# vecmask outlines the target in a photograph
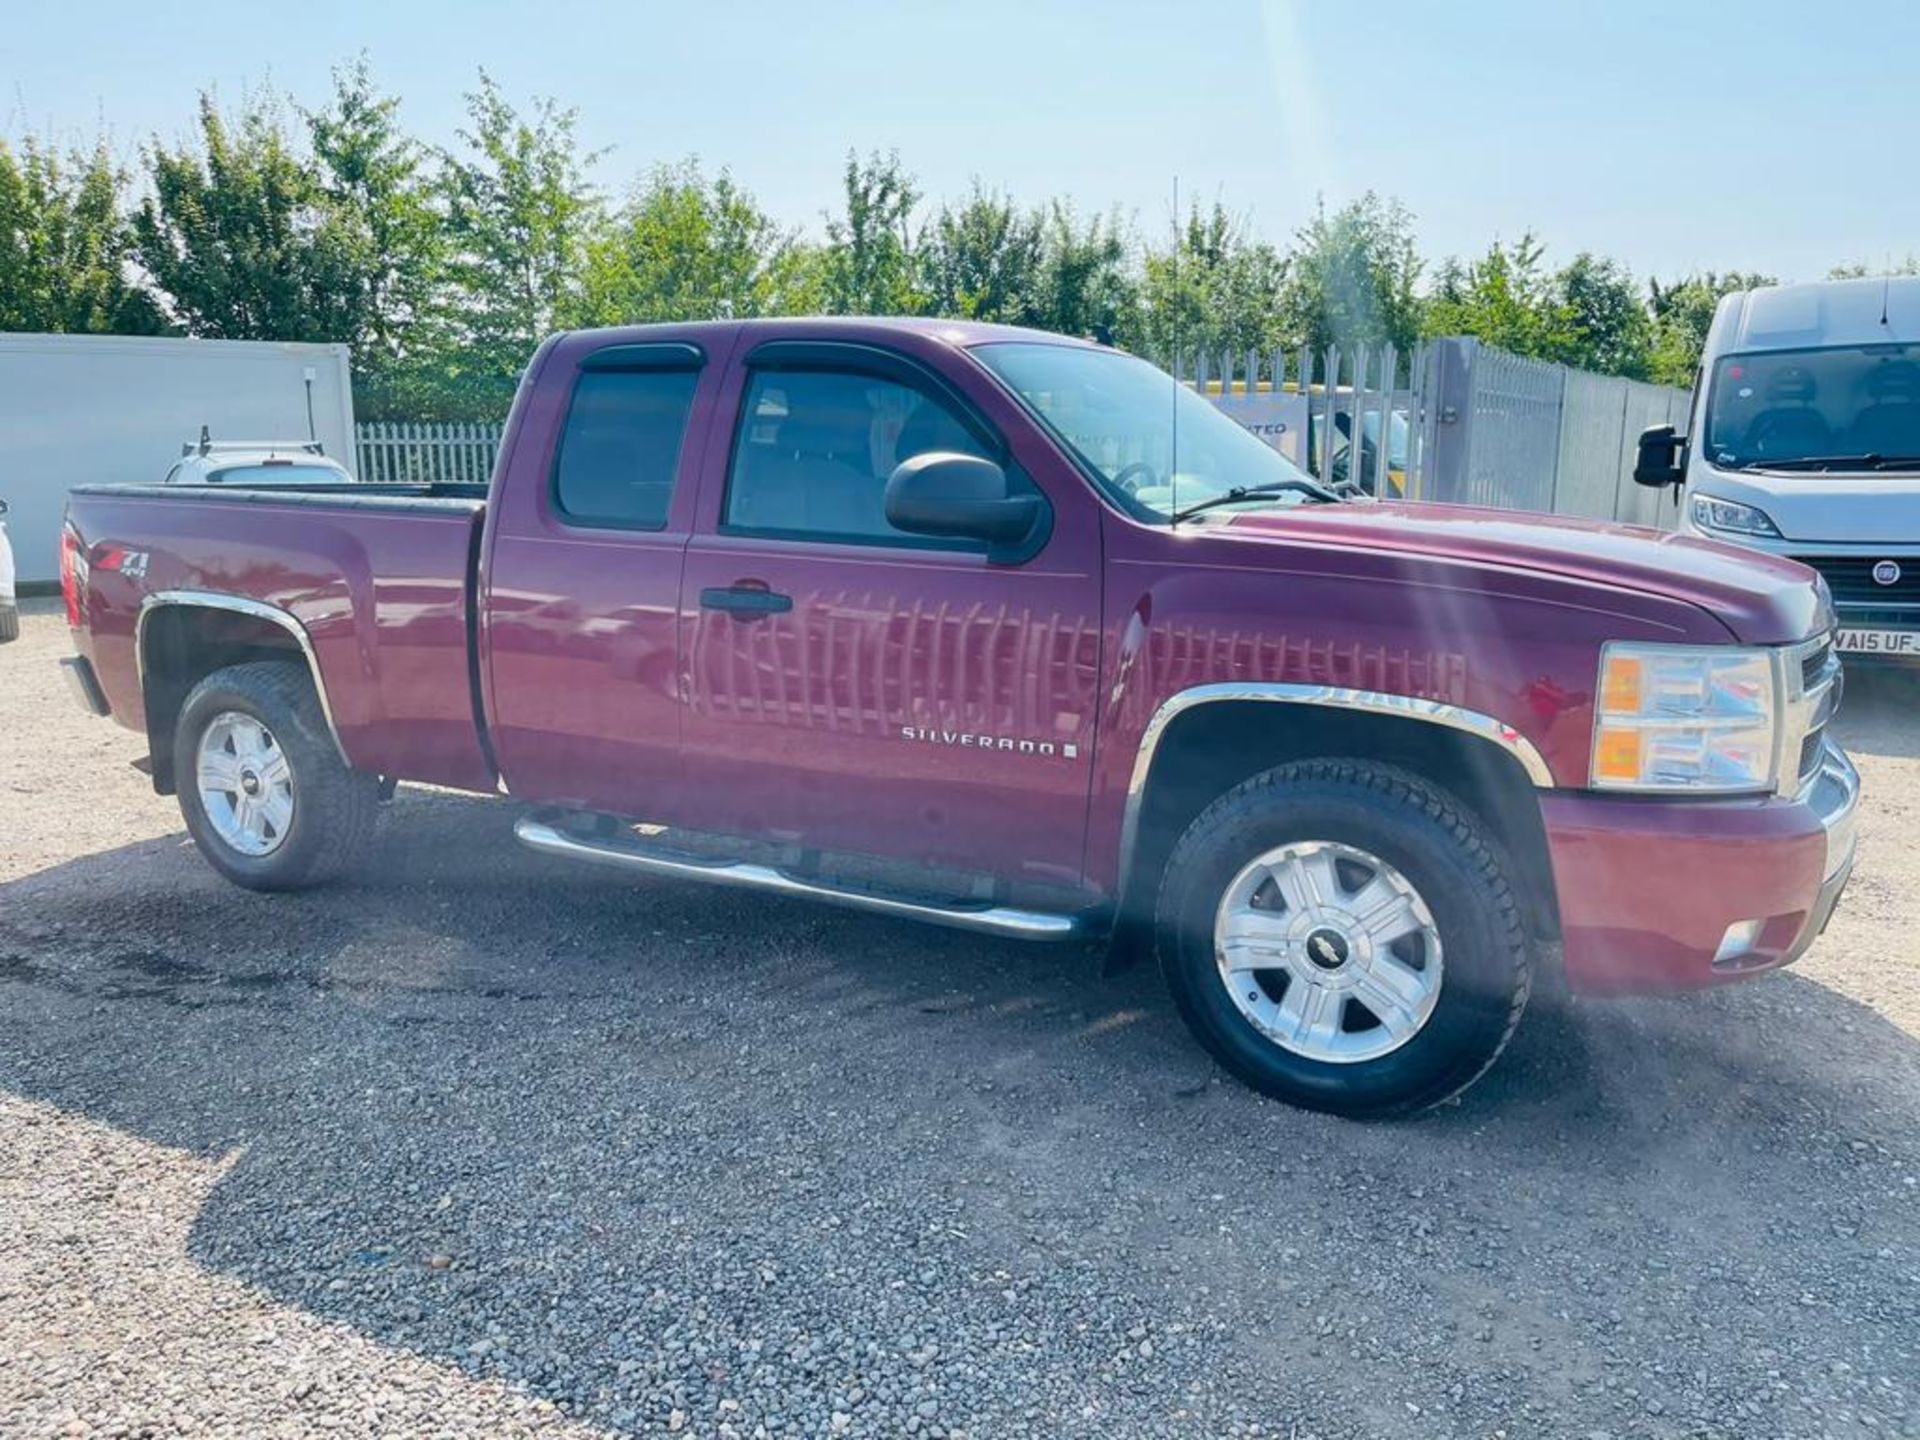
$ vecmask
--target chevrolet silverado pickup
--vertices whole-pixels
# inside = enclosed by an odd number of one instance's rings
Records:
[[[1180,1014],[1223,1067],[1291,1103],[1363,1117],[1413,1111],[1457,1093],[1492,1063],[1521,1016],[1537,958],[1583,994],[1700,988],[1793,962],[1821,931],[1853,867],[1857,774],[1826,732],[1841,690],[1827,590],[1800,564],[1688,535],[1337,495],[1149,364],[1107,347],[1024,330],[948,322],[836,319],[655,326],[558,335],[541,346],[522,381],[489,485],[89,485],[73,492],[61,547],[74,688],[87,706],[147,735],[151,776],[217,871],[259,890],[311,885],[364,856],[383,794],[399,779],[513,797],[518,837],[537,851],[635,872],[805,897],[1012,938],[1153,943]]]

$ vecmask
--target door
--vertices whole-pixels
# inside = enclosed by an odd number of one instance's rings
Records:
[[[1071,884],[1081,877],[1099,658],[1098,526],[1087,516],[1061,514],[1063,477],[1045,471],[1059,460],[1031,431],[1020,437],[1029,463],[985,406],[928,362],[867,347],[773,341],[737,358],[731,447],[712,447],[681,589],[685,765],[690,823],[833,851],[862,852],[1019,879]],[[884,515],[885,482],[899,461],[929,450],[963,451],[1001,462],[1015,485],[1036,489],[1055,510],[1050,535],[1031,555],[990,558],[983,545],[895,531]]]
[[[482,583],[489,732],[501,774],[515,796],[661,820],[674,818],[680,798],[680,704],[676,664],[677,610],[682,560],[692,521],[707,421],[712,415],[724,354],[710,366],[702,343],[609,344],[606,337],[587,335],[559,341],[540,367],[521,427],[502,463],[511,468],[490,521]]]

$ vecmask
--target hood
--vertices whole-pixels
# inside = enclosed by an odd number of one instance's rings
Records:
[[[1356,503],[1340,505],[1300,505],[1285,510],[1237,514],[1218,528],[1234,539],[1280,541],[1448,560],[1492,568],[1561,577],[1586,584],[1672,598],[1694,604],[1719,618],[1743,644],[1789,643],[1804,638],[1831,623],[1831,606],[1823,584],[1811,570],[1794,561],[1711,540],[1642,527],[1486,508],[1431,504]]]
[[[1723,471],[1697,460],[1692,469],[1692,489],[1700,493],[1749,505],[1765,513],[1786,540],[1820,544],[1900,544],[1920,534],[1920,476],[1885,474],[1862,475],[1780,474]]]

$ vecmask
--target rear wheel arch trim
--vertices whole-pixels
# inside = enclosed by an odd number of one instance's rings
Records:
[[[1351,710],[1432,724],[1492,742],[1517,762],[1534,789],[1552,789],[1556,785],[1551,770],[1535,745],[1511,726],[1483,713],[1439,701],[1343,687],[1284,683],[1226,682],[1194,686],[1176,693],[1160,704],[1143,730],[1126,791],[1117,872],[1117,909],[1123,909],[1132,897],[1128,893],[1137,856],[1139,827],[1158,750],[1174,722],[1190,711],[1210,703],[1257,702]]]
[[[148,684],[148,620],[161,609],[206,609],[238,614],[273,624],[288,633],[300,650],[332,742],[343,763],[353,768],[340,736],[312,640],[303,623],[289,611],[256,599],[217,592],[179,589],[153,592],[143,599],[136,622],[134,645],[138,680],[144,697]]]

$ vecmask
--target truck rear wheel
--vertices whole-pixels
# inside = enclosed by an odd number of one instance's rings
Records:
[[[227,667],[204,678],[187,697],[175,729],[174,770],[182,814],[199,850],[213,866],[234,883],[260,890],[294,890],[333,878],[365,852],[378,810],[378,778],[348,769],[337,751],[306,670],[296,663],[260,662]]]
[[[1242,783],[1203,810],[1178,842],[1162,884],[1156,934],[1164,973],[1183,1017],[1216,1060],[1248,1085],[1291,1104],[1356,1117],[1384,1117],[1421,1111],[1461,1091],[1492,1064],[1517,1024],[1529,993],[1530,955],[1522,914],[1498,847],[1481,823],[1449,795],[1397,766],[1354,760],[1313,760],[1282,765]]]

